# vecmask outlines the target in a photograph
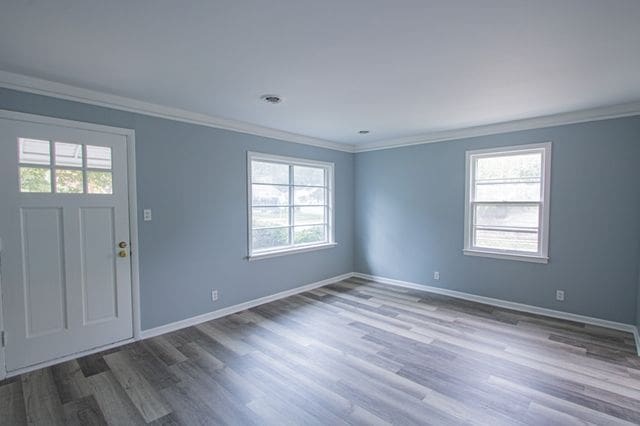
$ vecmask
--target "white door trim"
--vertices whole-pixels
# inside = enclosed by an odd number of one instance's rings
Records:
[[[5,361],[5,347],[3,317],[3,310],[2,287],[2,276],[0,272],[0,339],[2,339],[0,342],[0,380],[3,380],[7,376]],[[1,264],[1,258],[3,249],[2,244],[2,239],[0,239],[0,266]]]
[[[119,135],[126,137],[127,151],[128,188],[131,260],[132,308],[133,332],[133,340],[139,339],[141,334],[140,303],[139,262],[139,252],[137,210],[137,195],[135,149],[135,131],[132,129],[120,128],[89,123],[5,110],[0,110],[0,118],[10,120],[52,125]],[[4,378],[6,374],[4,347],[0,347],[0,379]],[[0,283],[0,330],[4,330],[2,313],[1,282]]]

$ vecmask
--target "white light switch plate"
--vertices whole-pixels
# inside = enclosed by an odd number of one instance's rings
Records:
[[[144,219],[144,221],[151,221],[152,219],[152,214],[151,209],[144,209],[143,213]]]

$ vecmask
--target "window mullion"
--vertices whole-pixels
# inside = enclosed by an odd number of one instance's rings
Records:
[[[51,179],[51,183],[52,193],[57,193],[57,182],[56,169],[57,165],[56,158],[56,153],[55,144],[53,141],[49,141],[50,145],[50,151],[51,159],[50,157]]]
[[[87,149],[86,145],[83,144],[81,150],[82,148],[82,166],[83,174],[82,172],[83,178],[83,189],[84,193],[88,193],[88,183],[87,170],[88,164],[87,153]]]
[[[294,222],[294,198],[293,165],[289,165],[289,244],[292,245],[294,244],[294,238],[293,240],[294,234],[293,230]]]

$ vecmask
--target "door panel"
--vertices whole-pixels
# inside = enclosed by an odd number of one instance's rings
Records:
[[[2,242],[2,285],[4,320],[6,335],[5,362],[9,371],[133,337],[131,283],[131,265],[129,255],[129,217],[126,137],[122,135],[0,118],[0,238]],[[121,242],[128,244],[126,249],[117,246]],[[117,254],[125,249],[124,258]]]
[[[116,265],[112,249],[117,246],[113,230],[114,226],[113,208],[82,208],[80,212],[80,219],[82,250],[82,282],[84,297],[84,325],[99,321],[117,318],[117,290],[115,273]]]
[[[66,305],[66,289],[64,265],[64,234],[61,208],[22,208],[21,213],[21,226],[22,266],[23,264],[22,282],[25,304],[26,337],[31,338],[48,334],[59,332],[67,328]]]

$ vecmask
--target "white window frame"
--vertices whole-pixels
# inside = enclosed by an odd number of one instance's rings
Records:
[[[467,151],[466,156],[464,235],[464,254],[466,255],[515,260],[539,263],[548,263],[549,229],[550,195],[551,171],[551,160],[552,142],[541,143]],[[543,193],[540,202],[523,202],[519,204],[532,204],[539,205],[538,253],[533,253],[521,251],[494,249],[473,246],[473,219],[474,205],[473,194],[476,158],[510,155],[516,155],[537,152],[542,153],[542,167],[541,186]],[[518,204],[518,202],[505,202],[505,204]]]
[[[248,151],[247,156],[247,180],[248,196],[247,201],[248,211],[248,260],[254,260],[268,258],[296,253],[305,252],[334,247],[338,244],[335,242],[334,212],[335,191],[334,172],[334,163],[261,153]],[[252,221],[252,161],[261,161],[284,164],[291,166],[305,166],[320,167],[325,170],[325,178],[327,214],[327,241],[319,243],[297,244],[291,244],[285,247],[258,250],[254,251],[252,245],[252,232],[253,234]],[[291,204],[289,213],[291,218],[293,217],[293,207]],[[293,184],[290,172],[290,178],[289,187],[292,188]]]

